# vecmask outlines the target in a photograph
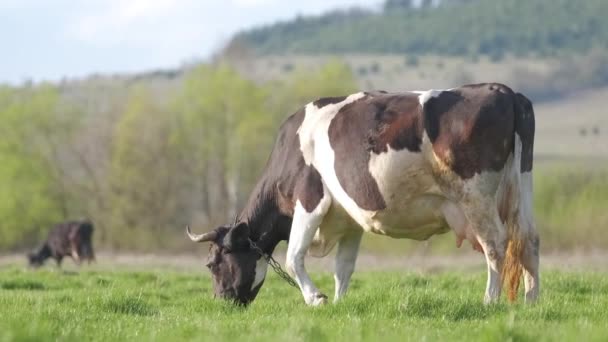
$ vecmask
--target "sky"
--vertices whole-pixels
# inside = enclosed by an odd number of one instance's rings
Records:
[[[96,73],[130,73],[162,68],[172,68],[189,61],[205,59],[224,45],[234,33],[247,28],[293,18],[298,15],[314,15],[333,9],[351,6],[374,8],[381,6],[382,0],[0,0],[0,83],[18,84],[26,80],[41,81],[45,80],[56,81],[62,78],[77,78]]]

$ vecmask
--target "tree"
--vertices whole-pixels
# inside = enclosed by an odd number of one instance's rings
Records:
[[[180,153],[184,172],[194,179],[197,186],[191,189],[190,197],[196,198],[196,208],[191,208],[200,223],[210,225],[224,223],[235,213],[245,194],[242,190],[250,188],[266,157],[261,155],[258,150],[265,150],[270,144],[271,140],[269,136],[272,125],[270,112],[266,108],[267,91],[262,87],[241,77],[237,72],[226,64],[203,65],[194,70],[185,80],[173,104],[178,118],[177,129],[173,135],[174,143],[181,149]]]
[[[50,85],[45,84],[19,89],[0,88],[0,166],[0,219],[0,247],[17,247],[33,244],[42,233],[53,223],[69,215],[71,202],[64,182],[61,149],[70,139],[76,122],[72,116],[73,112],[62,102],[56,89]]]
[[[128,247],[142,249],[157,247],[163,244],[166,234],[166,229],[174,224],[177,198],[176,187],[179,178],[169,140],[172,126],[170,113],[165,106],[152,91],[142,86],[138,86],[131,90],[125,111],[115,126],[115,131],[111,159],[111,164],[109,181],[111,185],[111,217],[110,226],[113,231],[113,237],[110,242],[113,247]],[[124,239],[123,236],[131,236],[131,239]]]

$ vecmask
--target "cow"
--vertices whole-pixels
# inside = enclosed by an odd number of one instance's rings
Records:
[[[458,248],[466,240],[484,254],[487,265],[487,280],[484,303],[495,303],[505,287],[510,300],[515,300],[522,274],[524,281],[526,302],[534,302],[539,294],[539,238],[533,218],[532,190],[533,147],[535,123],[531,100],[502,84],[486,83],[468,85],[452,89],[392,93],[382,92],[360,92],[346,96],[322,98],[310,103],[286,119],[280,129],[265,169],[235,223],[222,226],[203,234],[194,234],[187,227],[187,235],[195,242],[211,241],[207,266],[211,271],[215,295],[246,305],[254,300],[263,284],[267,270],[267,261],[280,241],[288,240],[285,266],[297,283],[307,304],[313,306],[327,303],[328,297],[315,286],[305,268],[305,255],[325,256],[337,245],[335,260],[335,303],[345,296],[354,268],[363,232],[425,241],[434,235],[454,231]]]
[[[43,265],[46,259],[51,258],[55,259],[57,266],[60,267],[64,257],[69,256],[78,264],[83,260],[87,260],[89,264],[95,260],[95,257],[92,242],[92,238],[94,227],[92,223],[88,220],[82,220],[78,221],[71,221],[65,222],[55,225],[48,235],[46,240],[38,250],[38,251],[28,254],[29,265],[33,267],[38,267]]]

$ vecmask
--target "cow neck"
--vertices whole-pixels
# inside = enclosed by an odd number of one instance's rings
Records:
[[[249,227],[251,240],[266,254],[271,255],[279,242],[288,239],[291,222],[291,218],[280,213],[276,200],[276,188],[275,183],[263,178],[256,186],[240,216],[239,221],[246,222]]]

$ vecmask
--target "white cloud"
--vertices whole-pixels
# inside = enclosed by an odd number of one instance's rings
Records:
[[[153,37],[163,32],[170,31],[176,27],[183,26],[183,21],[180,21],[180,17],[187,13],[195,2],[194,0],[109,0],[95,6],[89,6],[76,16],[74,20],[68,27],[68,35],[83,42],[94,44],[115,44],[142,39],[146,36]],[[171,27],[159,27],[172,18]]]
[[[255,7],[266,6],[270,5],[275,4],[279,1],[276,0],[232,0],[232,3],[237,7],[242,7],[246,8]]]

